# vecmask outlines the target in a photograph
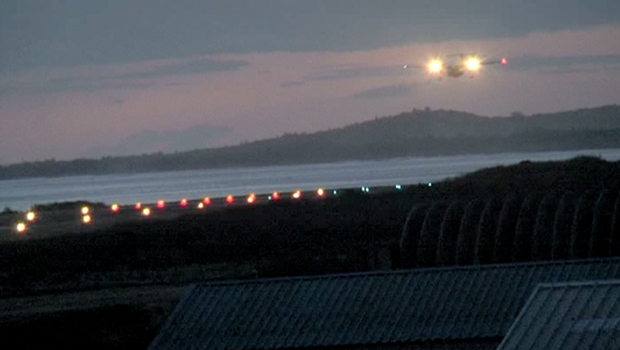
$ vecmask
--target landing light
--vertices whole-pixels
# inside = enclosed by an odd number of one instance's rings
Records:
[[[317,195],[321,197],[323,197],[325,194],[325,190],[323,188],[319,188],[317,191]]]
[[[92,217],[89,215],[87,214],[82,217],[82,223],[85,224],[90,224],[92,221]]]
[[[81,212],[83,215],[87,215],[90,211],[89,207],[88,206],[84,206],[81,208]]]
[[[198,203],[197,207],[198,209],[202,209],[204,208],[204,204],[205,203],[202,202]]]
[[[480,70],[481,66],[481,63],[479,59],[474,57],[467,59],[467,61],[465,63],[466,68],[470,71],[476,71]]]
[[[429,72],[432,73],[438,73],[442,71],[443,65],[442,61],[437,59],[434,59],[429,62],[427,66]]]
[[[119,204],[115,204],[117,203],[111,205],[111,211],[115,213],[119,211],[120,209],[120,208]]]
[[[142,215],[146,217],[150,216],[151,212],[150,208],[147,207],[142,210]]]
[[[25,223],[21,222],[16,225],[16,229],[18,233],[24,233],[26,231],[27,227]]]
[[[302,191],[298,190],[292,194],[292,197],[295,199],[299,199],[301,196],[301,192]]]
[[[29,211],[26,215],[26,220],[31,222],[35,220],[36,216],[36,215],[33,211]]]

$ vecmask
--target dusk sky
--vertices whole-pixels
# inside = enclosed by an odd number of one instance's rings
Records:
[[[4,0],[0,2],[0,164],[27,161],[180,150],[218,146],[279,136],[285,133],[324,130],[424,107],[460,110],[487,116],[506,116],[515,111],[533,114],[620,103],[620,0],[483,1],[479,0],[386,1],[352,0],[182,0],[178,1],[90,0]],[[474,78],[434,80],[425,71],[402,70],[403,64],[424,64],[430,56],[471,51],[490,58],[508,57],[509,66],[488,66]]]

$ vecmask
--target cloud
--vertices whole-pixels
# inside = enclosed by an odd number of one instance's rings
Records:
[[[407,84],[400,84],[396,85],[390,85],[373,88],[356,93],[352,97],[356,99],[365,99],[363,100],[372,99],[370,100],[387,98],[396,97],[409,96],[413,89],[413,85]]]
[[[306,82],[302,81],[288,81],[290,82],[285,82],[281,84],[280,83],[280,87],[285,88],[289,87],[302,86],[306,84]]]
[[[378,1],[338,0],[269,0],[259,1],[237,0],[218,1],[186,0],[181,3],[114,0],[70,0],[61,2],[45,0],[15,1],[2,1],[0,16],[0,71],[88,64],[124,63],[158,59],[182,58],[210,54],[235,54],[282,51],[351,51],[376,49],[421,42],[519,37],[533,32],[578,29],[620,23],[620,2],[608,0],[565,0],[554,3],[524,2],[520,0],[506,0],[491,2],[484,0],[440,0],[430,1],[392,0],[388,6]]]
[[[84,156],[89,157],[117,156],[147,154],[159,152],[168,153],[186,151],[207,148],[220,138],[231,134],[234,129],[226,126],[207,124],[193,126],[182,130],[154,131],[142,131],[129,136],[117,144],[93,149]]]
[[[373,77],[379,77],[398,76],[403,74],[403,68],[399,65],[392,66],[374,66],[370,67],[368,66],[349,68],[345,68],[320,72],[317,73],[311,76],[306,77],[305,80],[314,81],[325,81],[349,79]]]
[[[249,65],[249,62],[240,60],[223,60],[201,59],[178,63],[174,63],[163,65],[151,70],[140,72],[127,73],[118,76],[117,78],[128,79],[143,78],[154,78],[175,75],[184,75],[199,74],[237,70],[242,67]]]
[[[8,95],[15,94],[32,94],[66,92],[94,92],[109,89],[136,89],[150,87],[157,84],[144,80],[169,76],[176,76],[231,71],[249,65],[249,62],[240,60],[215,60],[207,58],[160,65],[150,69],[128,73],[112,73],[104,75],[88,76],[73,75],[19,84],[6,84],[0,85],[0,93]],[[182,84],[177,82],[165,86],[173,86]]]
[[[577,69],[582,66],[596,66],[601,67],[612,66],[616,66],[620,64],[620,55],[592,55],[570,56],[558,56],[546,57],[531,55],[526,55],[510,59],[507,68],[515,70],[531,70],[543,68],[562,68],[562,70]]]

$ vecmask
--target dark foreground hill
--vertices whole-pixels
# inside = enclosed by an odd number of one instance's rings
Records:
[[[52,160],[0,166],[0,179],[93,174],[164,171],[240,166],[293,164],[373,159],[409,156],[428,156],[509,152],[530,152],[610,148],[620,148],[620,106],[612,105],[602,107],[528,116],[515,113],[509,117],[483,117],[464,112],[424,109],[381,118],[337,129],[307,134],[287,134],[277,138],[214,149],[199,150],[170,154],[157,154],[123,157],[106,157],[99,159],[80,159],[69,161],[56,161]]]
[[[0,292],[6,305],[24,305],[20,318],[0,311],[0,334],[9,334],[27,348],[39,337],[29,337],[34,329],[46,339],[58,343],[71,339],[90,348],[130,348],[146,348],[179,296],[178,286],[214,278],[252,278],[320,274],[429,266],[465,265],[614,256],[620,256],[620,162],[610,162],[590,157],[580,157],[564,162],[523,162],[517,165],[485,169],[429,186],[413,185],[398,191],[378,194],[350,191],[330,198],[230,208],[223,211],[186,215],[176,219],[122,224],[96,232],[10,242],[0,244]],[[68,305],[87,305],[80,309],[67,306],[67,311],[44,302],[66,296]],[[118,292],[119,287],[150,289],[124,294]],[[26,315],[22,312],[41,302],[40,312]]]

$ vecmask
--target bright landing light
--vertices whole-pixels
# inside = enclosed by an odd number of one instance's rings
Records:
[[[429,62],[427,66],[429,72],[432,73],[437,73],[441,72],[442,68],[443,68],[443,64],[440,60],[436,59],[434,59]]]
[[[474,57],[470,58],[464,63],[468,71],[477,71],[480,69],[481,65],[481,63],[479,59]]]

